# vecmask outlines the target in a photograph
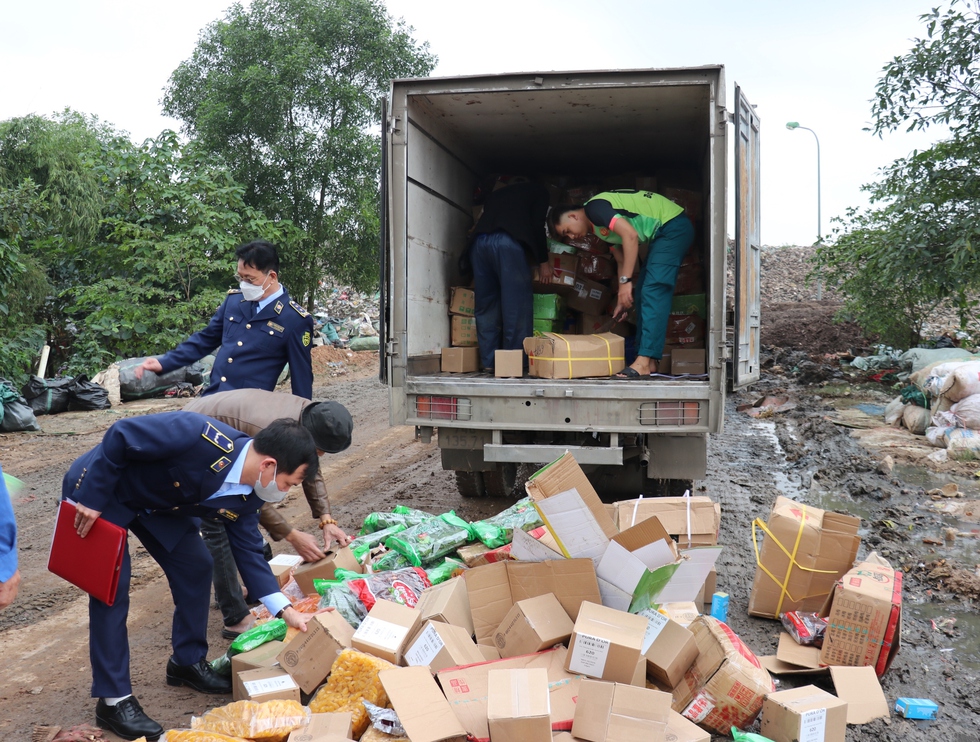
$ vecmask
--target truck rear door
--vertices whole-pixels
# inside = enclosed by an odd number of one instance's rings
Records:
[[[760,189],[760,122],[755,110],[745,97],[740,87],[736,85],[734,119],[735,137],[735,333],[734,337],[732,387],[737,390],[759,380],[761,286]]]
[[[388,346],[390,321],[389,312],[389,281],[388,268],[390,264],[390,258],[388,254],[390,243],[388,216],[389,199],[388,152],[388,100],[382,97],[381,106],[381,160],[379,230],[380,234],[379,257],[379,278],[380,292],[379,333],[380,337],[379,352],[379,381],[386,385],[388,381]]]

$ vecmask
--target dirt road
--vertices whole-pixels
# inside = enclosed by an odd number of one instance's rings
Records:
[[[834,411],[827,400],[778,376],[769,376],[752,394],[730,398],[724,435],[713,436],[709,446],[709,476],[697,488],[722,504],[721,543],[726,547],[719,564],[718,588],[731,593],[730,624],[758,654],[773,654],[780,626],[775,622],[749,618],[745,612],[755,566],[749,524],[754,517],[765,518],[776,495],[783,494],[822,507],[853,512],[864,517],[865,555],[872,547],[906,570],[904,646],[882,685],[891,703],[898,696],[929,697],[942,705],[938,722],[910,722],[895,718],[848,729],[848,740],[884,742],[913,739],[954,741],[980,739],[980,700],[975,691],[980,666],[975,608],[977,582],[969,582],[977,561],[976,539],[951,548],[922,545],[922,536],[941,530],[943,519],[922,509],[923,489],[935,485],[919,468],[900,472],[915,483],[877,473],[877,455],[863,448],[848,430],[824,419]],[[77,591],[46,572],[45,563],[61,479],[71,460],[98,442],[104,429],[122,414],[142,414],[180,406],[180,400],[129,404],[121,412],[71,413],[41,419],[44,433],[0,435],[0,462],[28,485],[15,497],[23,585],[16,605],[0,614],[0,652],[4,667],[0,683],[0,737],[27,741],[35,724],[70,725],[92,720],[86,602]],[[334,516],[353,531],[367,513],[402,503],[437,512],[453,509],[471,521],[500,511],[508,502],[459,498],[451,476],[442,472],[437,447],[414,441],[412,428],[389,428],[386,389],[379,384],[370,354],[351,359],[343,376],[318,375],[315,397],[336,399],[349,407],[355,420],[354,443],[348,451],[325,460]],[[133,600],[129,625],[134,689],[148,713],[169,728],[186,726],[191,715],[199,715],[218,700],[164,685],[163,672],[169,652],[170,594],[159,570],[134,539],[130,544],[133,555]],[[735,405],[766,392],[789,390],[799,404],[795,411],[758,421],[735,411]],[[288,518],[306,531],[315,531],[301,494],[292,493],[282,505]],[[209,629],[213,657],[225,650],[219,613],[213,609]],[[962,571],[955,593],[935,562],[943,558]],[[945,630],[933,630],[932,618],[956,617],[959,622]],[[782,683],[782,687],[812,682],[828,687],[829,679],[819,676]]]

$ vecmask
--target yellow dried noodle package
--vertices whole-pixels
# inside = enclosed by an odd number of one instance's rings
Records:
[[[382,707],[387,706],[388,698],[378,676],[380,671],[397,667],[386,661],[353,649],[345,649],[339,654],[332,667],[327,683],[321,688],[310,702],[309,707],[313,713],[352,712],[353,737],[358,740],[371,723],[362,701],[365,700]]]
[[[408,737],[392,735],[381,731],[370,725],[360,738],[360,742],[411,742]]]
[[[309,725],[311,717],[311,711],[295,701],[278,699],[265,702],[239,701],[210,710],[201,717],[192,719],[192,729],[212,732],[264,742],[284,742],[292,730]]]
[[[159,742],[249,742],[240,737],[234,737],[219,733],[202,730],[170,730],[164,733]]]

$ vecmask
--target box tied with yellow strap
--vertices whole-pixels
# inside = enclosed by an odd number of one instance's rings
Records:
[[[625,343],[621,336],[611,333],[604,333],[589,335],[569,335],[547,332],[538,337],[525,338],[523,347],[529,358],[529,374],[534,377],[543,378],[565,379],[599,377],[608,377],[620,370],[625,363]]]

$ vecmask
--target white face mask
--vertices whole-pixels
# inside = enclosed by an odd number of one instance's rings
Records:
[[[256,301],[260,300],[266,289],[266,284],[268,281],[264,282],[261,286],[257,286],[245,281],[241,281],[240,286],[243,296],[246,301]]]
[[[256,495],[265,502],[274,503],[281,502],[289,492],[280,490],[276,481],[277,471],[276,465],[271,481],[268,485],[263,485],[261,481],[261,470],[253,488]]]

